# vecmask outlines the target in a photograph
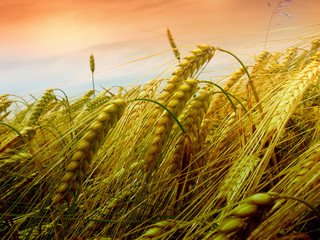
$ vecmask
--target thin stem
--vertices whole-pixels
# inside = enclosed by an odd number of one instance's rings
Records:
[[[304,200],[291,196],[280,194],[272,192],[270,192],[268,193],[276,198],[281,199],[289,199],[301,202],[302,203],[309,207],[316,216],[320,219],[320,214],[311,204]]]
[[[229,54],[233,56],[241,65],[244,69],[247,75],[249,80],[249,84],[253,91],[254,96],[258,106],[258,108],[261,114],[263,114],[263,111],[261,103],[255,87],[253,83],[252,79],[247,69],[240,59],[235,55],[229,51],[222,49],[217,47],[216,49]]]
[[[57,137],[54,132],[47,128],[47,127],[51,127],[55,129],[62,137],[65,141],[64,143],[65,143],[67,142],[65,138],[64,136],[63,138],[63,134],[58,130],[60,129],[57,129],[54,125],[48,124],[44,124],[46,125],[40,125],[39,128],[45,128],[58,140],[59,140],[61,139]],[[63,150],[63,145],[59,142],[60,145]]]
[[[95,90],[94,77],[94,73],[92,73],[92,82],[94,93],[94,98],[95,96]]]
[[[70,106],[67,95],[66,94],[63,90],[59,89],[54,89],[60,91],[64,94],[66,100],[66,104],[62,101],[57,99],[56,97],[55,100],[60,102],[63,106],[64,105],[69,116],[69,122],[71,127],[73,126],[71,116]],[[71,131],[71,139],[73,139],[73,135]]]
[[[147,101],[152,102],[156,104],[157,104],[163,108],[172,116],[179,126],[184,134],[186,134],[186,132],[179,120],[177,118],[170,110],[160,103],[156,101],[151,99],[141,98],[136,98],[132,100],[137,101]]]
[[[63,90],[56,88],[58,89],[53,89],[61,92],[64,94],[66,101],[69,107],[69,103],[68,98],[66,94]]]
[[[269,34],[270,27],[274,16],[277,10],[278,9],[281,2],[282,1],[279,1],[269,20],[268,26],[267,30],[266,35],[264,46],[264,51],[266,48],[267,42]]]
[[[224,89],[217,84],[209,81],[200,81],[203,82],[208,83],[213,85],[220,89],[226,96],[230,102],[233,108],[233,109],[237,109],[236,108],[228,94],[226,93]]]
[[[15,97],[16,97],[22,100],[24,102],[20,102],[24,104],[29,108],[30,107],[26,100],[23,98],[17,95],[11,94],[9,95]],[[16,100],[16,102],[17,102],[17,101]]]
[[[26,144],[29,145],[28,141],[26,139],[17,129],[10,125],[6,123],[2,122],[0,122],[0,125],[4,125],[10,128],[15,131]]]
[[[233,94],[225,92],[226,94],[232,97],[233,98],[239,103],[246,113],[248,112],[246,108],[244,106],[240,101],[240,100],[237,99]],[[223,91],[219,92],[212,92],[215,93],[224,93]]]
[[[247,69],[243,63],[236,55],[231,52],[217,47],[216,49],[223,52],[228,53],[228,54],[233,56],[241,65],[244,69],[248,77],[249,81],[252,81],[251,77]]]

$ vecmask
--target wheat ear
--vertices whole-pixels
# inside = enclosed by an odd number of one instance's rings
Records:
[[[106,89],[101,92],[87,104],[87,106],[85,110],[86,111],[88,112],[93,110],[101,106],[109,100],[110,100],[110,96],[106,95],[109,91]]]
[[[297,49],[298,51],[297,47],[293,47],[289,49],[288,49],[284,56],[282,61],[281,66],[284,67],[288,66],[296,56],[297,54]]]
[[[255,168],[261,160],[261,159],[254,155],[249,155],[242,158],[238,160],[240,161],[235,162],[229,170],[219,190],[219,198],[225,199],[228,203],[232,201],[233,199],[241,194],[245,186],[245,185]]]
[[[48,103],[54,98],[53,91],[54,90],[50,89],[46,91],[41,98],[37,103],[30,116],[27,123],[27,126],[32,126],[36,124],[39,118],[44,110],[44,109]]]
[[[77,144],[76,149],[72,156],[69,160],[69,163],[65,169],[65,173],[61,181],[62,182],[57,190],[57,193],[53,201],[53,205],[65,201],[70,202],[75,195],[78,191],[82,183],[83,179],[86,174],[90,164],[94,156],[97,152],[102,142],[105,138],[112,127],[116,124],[118,120],[122,115],[126,102],[121,99],[117,99],[108,103],[107,103],[105,107],[101,110],[101,112],[89,127],[87,131]]]
[[[275,111],[267,129],[267,133],[273,132],[277,130],[281,130],[287,122],[291,114],[297,106],[304,94],[306,90],[314,81],[318,76],[320,68],[320,62],[314,61],[309,64],[304,68],[302,72],[297,75],[290,85],[289,84],[285,90],[284,95],[282,92],[280,96],[282,101],[279,100],[279,104]]]
[[[191,101],[185,116],[182,121],[182,125],[183,125],[186,132],[192,143],[196,144],[198,143],[199,131],[201,123],[208,108],[209,102],[209,95],[206,89],[204,89],[194,98]],[[170,168],[169,173],[173,176],[177,174],[178,172],[182,170],[181,159],[183,156],[182,154],[185,143],[185,134],[179,133],[172,156],[170,158]]]
[[[171,33],[169,28],[167,28],[167,37],[171,47],[172,47],[173,52],[178,61],[180,62],[180,53],[174,40]]]
[[[208,239],[246,239],[249,235],[263,220],[266,216],[266,214],[271,208],[274,204],[274,199],[272,195],[267,193],[258,193],[249,197],[242,203],[218,220],[221,222],[216,230],[210,233],[209,232],[211,238],[205,238]]]
[[[12,112],[13,111],[8,111],[6,112],[0,116],[0,122],[4,121],[4,119],[6,119]]]
[[[7,110],[10,106],[12,103],[12,101],[9,101],[7,100],[0,103],[0,113],[7,111]]]
[[[215,95],[210,102],[210,104],[201,126],[200,129],[199,138],[199,142],[200,144],[204,143],[208,133],[209,129],[209,127],[212,123],[212,119],[214,119],[214,113],[220,104],[224,96],[226,95],[222,92]],[[228,92],[234,85],[245,73],[244,69],[241,67],[234,72],[225,84],[224,88],[222,89],[226,92]]]
[[[275,52],[274,54],[270,56],[269,63],[266,69],[267,72],[270,73],[276,69],[280,67],[279,60],[279,59],[281,55],[281,53],[279,52]]]
[[[211,46],[207,45],[198,45],[197,49],[191,51],[191,54],[187,55],[183,60],[178,66],[176,70],[172,73],[172,77],[168,80],[167,84],[164,88],[160,93],[156,100],[160,103],[166,107],[172,96],[183,83],[187,79],[191,77],[200,70],[201,67],[213,57],[215,52],[215,48]],[[156,106],[152,115],[149,121],[148,126],[152,125],[156,120],[161,112],[160,107]]]
[[[94,94],[95,97],[95,88],[94,79],[95,63],[94,56],[92,53],[90,56],[90,68],[92,75],[92,83]]]
[[[267,64],[270,57],[270,53],[266,51],[263,51],[259,56],[255,63],[251,72],[251,76],[253,79],[258,78],[260,74],[262,74],[264,68]]]
[[[70,111],[73,112],[77,111],[78,110],[88,101],[89,101],[90,97],[94,94],[94,90],[89,90],[89,91],[76,101],[70,105]]]
[[[147,152],[147,157],[146,155],[145,162],[147,171],[151,170],[157,157],[161,150],[161,149],[165,142],[166,136],[171,129],[174,122],[172,118],[166,110],[161,116],[157,122],[155,126],[154,135],[152,143]],[[197,85],[198,81],[194,79],[189,79],[185,81],[185,84],[181,85],[176,93],[172,97],[170,101],[166,107],[176,116],[180,113],[181,110],[187,102],[194,92]]]

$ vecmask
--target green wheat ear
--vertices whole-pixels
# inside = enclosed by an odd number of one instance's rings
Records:
[[[90,68],[92,75],[92,79],[93,91],[95,91],[94,78],[95,64],[95,62],[93,54],[91,54],[90,57]],[[94,95],[95,97],[95,92]]]
[[[180,53],[174,40],[171,33],[169,28],[167,28],[167,37],[171,47],[172,47],[173,52],[178,61],[180,62]]]

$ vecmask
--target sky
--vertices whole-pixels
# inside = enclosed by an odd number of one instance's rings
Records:
[[[162,66],[173,58],[166,36],[166,30],[168,26],[182,54],[194,48],[196,44],[209,44],[233,51],[246,58],[262,51],[268,27],[269,31],[267,50],[277,45],[273,40],[279,38],[294,39],[298,32],[303,35],[304,30],[316,25],[315,35],[320,33],[320,0],[282,0],[279,6],[279,0],[54,0],[0,0],[0,94],[6,93],[21,95],[34,94],[50,88],[61,88],[71,95],[83,93],[91,88],[91,76],[89,61],[90,54],[94,54],[96,65],[95,81],[97,90],[113,86],[127,86],[140,78],[139,83],[148,82],[163,70]],[[218,66],[229,58],[218,56],[213,62]]]

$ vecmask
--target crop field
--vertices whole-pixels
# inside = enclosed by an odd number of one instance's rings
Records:
[[[70,99],[61,89],[49,89],[27,102],[24,97],[7,94],[0,95],[0,239],[73,239],[78,240],[141,239],[318,239],[320,233],[320,39],[310,39],[303,47],[293,46],[278,52],[265,51],[257,53],[253,64],[246,65],[233,53],[215,46],[205,45],[194,46],[192,50],[184,52],[175,45],[172,36],[168,35],[175,57],[175,67],[166,70],[165,77],[155,78],[146,83],[118,89],[89,90],[80,97]],[[217,52],[225,54],[238,63],[238,68],[219,82],[203,76],[208,63],[214,64]],[[91,55],[91,69],[94,73],[94,59]]]

